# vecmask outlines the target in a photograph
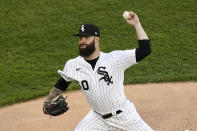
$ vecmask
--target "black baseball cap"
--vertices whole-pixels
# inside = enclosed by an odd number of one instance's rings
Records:
[[[81,25],[79,29],[79,33],[78,34],[74,34],[74,36],[96,36],[100,37],[100,33],[99,29],[96,25],[92,24],[84,24],[82,25]]]

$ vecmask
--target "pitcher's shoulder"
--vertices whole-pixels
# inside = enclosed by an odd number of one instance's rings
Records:
[[[108,53],[107,54],[107,55],[112,56],[120,54],[122,51],[123,50],[115,50],[113,51],[112,51]]]
[[[71,64],[75,64],[80,63],[82,62],[84,58],[80,56],[77,56],[77,57],[70,59],[67,61]]]

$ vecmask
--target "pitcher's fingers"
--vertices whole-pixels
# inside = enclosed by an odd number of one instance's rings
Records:
[[[131,17],[135,17],[137,15],[133,12],[129,12],[129,14]]]

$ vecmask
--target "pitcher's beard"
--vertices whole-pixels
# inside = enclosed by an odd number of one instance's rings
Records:
[[[88,44],[84,44],[87,46],[85,48],[81,48],[79,44],[79,55],[83,57],[89,56],[93,53],[94,53],[96,49],[95,46],[95,38],[91,43],[87,45]]]

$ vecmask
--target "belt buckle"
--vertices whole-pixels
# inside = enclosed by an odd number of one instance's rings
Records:
[[[112,112],[112,116],[117,115],[117,113],[116,112],[118,111],[113,111],[115,112]]]

